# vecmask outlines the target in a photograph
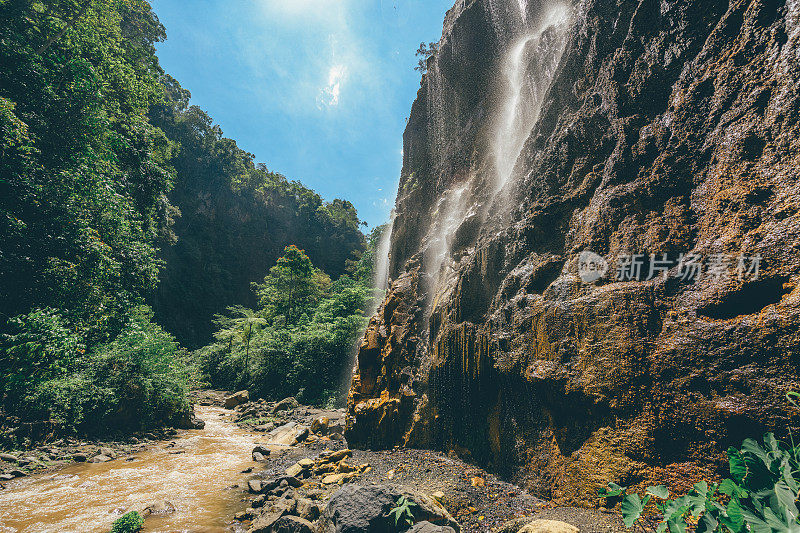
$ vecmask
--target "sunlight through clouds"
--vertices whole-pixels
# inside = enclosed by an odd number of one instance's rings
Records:
[[[325,106],[337,106],[339,103],[340,90],[346,74],[346,65],[340,64],[331,66],[328,75],[328,85],[322,88],[317,98],[317,106],[321,109]]]

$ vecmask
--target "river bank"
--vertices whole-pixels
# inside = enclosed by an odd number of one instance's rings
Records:
[[[615,516],[593,511],[557,507],[471,464],[430,450],[396,449],[382,451],[348,450],[342,436],[343,411],[302,406],[291,398],[278,402],[251,402],[244,395],[233,401],[219,390],[194,393],[195,413],[205,421],[205,429],[165,431],[135,438],[139,442],[115,442],[105,443],[71,442],[49,445],[56,458],[33,467],[26,476],[9,480],[0,492],[0,533],[105,533],[116,518],[133,509],[147,515],[144,532],[243,532],[264,533],[277,530],[276,519],[295,520],[292,527],[302,527],[301,518],[319,529],[334,504],[354,507],[359,495],[341,493],[365,490],[393,498],[394,491],[408,491],[436,511],[445,514],[465,532],[504,531],[515,532],[529,519],[554,519],[577,526],[583,533],[602,533],[621,530]],[[35,448],[42,455],[50,451]],[[507,524],[517,518],[515,527]]]

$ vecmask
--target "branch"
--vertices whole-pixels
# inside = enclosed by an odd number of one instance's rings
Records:
[[[37,56],[43,54],[51,45],[62,37],[66,32],[69,29],[76,23],[79,18],[83,16],[88,9],[92,1],[93,0],[87,0],[82,7],[66,24],[62,30],[48,39],[36,52]]]

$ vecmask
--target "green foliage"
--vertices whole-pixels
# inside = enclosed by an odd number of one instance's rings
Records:
[[[98,433],[113,430],[139,430],[170,422],[188,406],[185,398],[189,376],[185,354],[170,335],[151,322],[151,314],[148,308],[140,307],[131,312],[131,317],[114,340],[85,351],[77,336],[63,326],[63,319],[53,310],[37,310],[13,320],[14,331],[2,338],[2,349],[11,356],[2,360],[0,387],[5,396],[5,404],[10,411],[30,420],[52,420],[67,430],[71,429],[86,433]]]
[[[254,286],[262,306],[257,310],[238,308],[229,310],[229,315],[217,317],[216,342],[195,352],[200,368],[214,386],[233,388],[247,387],[252,395],[279,399],[294,394],[303,402],[331,406],[336,398],[336,389],[355,348],[355,343],[366,325],[365,313],[375,295],[369,279],[353,279],[345,274],[334,282],[312,264],[304,252],[290,245],[262,283]]]
[[[320,270],[315,268],[306,254],[293,245],[286,247],[283,254],[272,268],[262,284],[253,286],[259,299],[259,303],[267,316],[273,321],[277,320],[284,325],[295,325],[303,316],[307,316],[318,303],[320,299],[330,284],[330,278]]]
[[[767,432],[761,444],[752,439],[745,440],[740,450],[731,447],[728,451],[731,478],[710,485],[705,481],[695,484],[693,490],[678,499],[668,499],[668,490],[662,486],[648,488],[646,497],[642,499],[637,493],[628,494],[626,488],[610,483],[609,488],[601,491],[601,498],[622,498],[621,508],[624,522],[627,527],[643,523],[643,512],[651,496],[663,501],[655,505],[660,515],[656,529],[659,533],[667,531],[673,533],[687,531],[687,525],[696,523],[696,532],[765,533],[779,532],[783,533],[800,532],[800,522],[797,502],[800,495],[800,448],[787,446],[776,440],[773,434]]]
[[[131,511],[118,518],[112,525],[111,533],[135,533],[141,530],[144,524],[144,520],[140,514],[136,511]]]
[[[126,312],[155,286],[160,266],[154,246],[160,232],[168,231],[167,222],[160,217],[173,179],[169,159],[174,145],[146,119],[147,110],[162,98],[161,75],[153,44],[165,38],[164,30],[146,2],[137,0],[96,0],[89,3],[67,0],[42,3],[25,0],[0,2],[0,136],[2,155],[0,178],[0,233],[3,237],[0,258],[0,317],[7,319],[41,307],[59,309],[64,319],[93,339],[112,338],[126,320]]]
[[[414,508],[418,508],[418,505],[414,502],[402,496],[396,501],[396,506],[389,511],[389,515],[393,517],[394,521],[395,527],[400,529],[411,527],[414,523]]]
[[[419,47],[415,53],[416,56],[420,58],[418,61],[418,65],[413,68],[425,75],[427,71],[427,60],[431,57],[435,55],[438,50],[438,42],[431,42],[428,44],[421,42]]]

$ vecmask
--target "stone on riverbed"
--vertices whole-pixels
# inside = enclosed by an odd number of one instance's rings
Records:
[[[283,516],[273,524],[271,531],[275,533],[314,533],[314,527],[312,523],[300,517],[294,516]]]
[[[241,404],[245,403],[249,401],[249,393],[246,389],[242,391],[239,391],[232,395],[225,398],[224,403],[224,407],[227,409],[232,409]]]
[[[20,461],[19,460],[16,456],[9,454],[5,453],[1,453],[3,454],[0,454],[0,460],[7,462],[12,462],[16,463]]]
[[[455,531],[452,527],[446,526],[441,526],[433,524],[427,521],[423,521],[416,524],[406,531],[406,533],[455,533]]]

